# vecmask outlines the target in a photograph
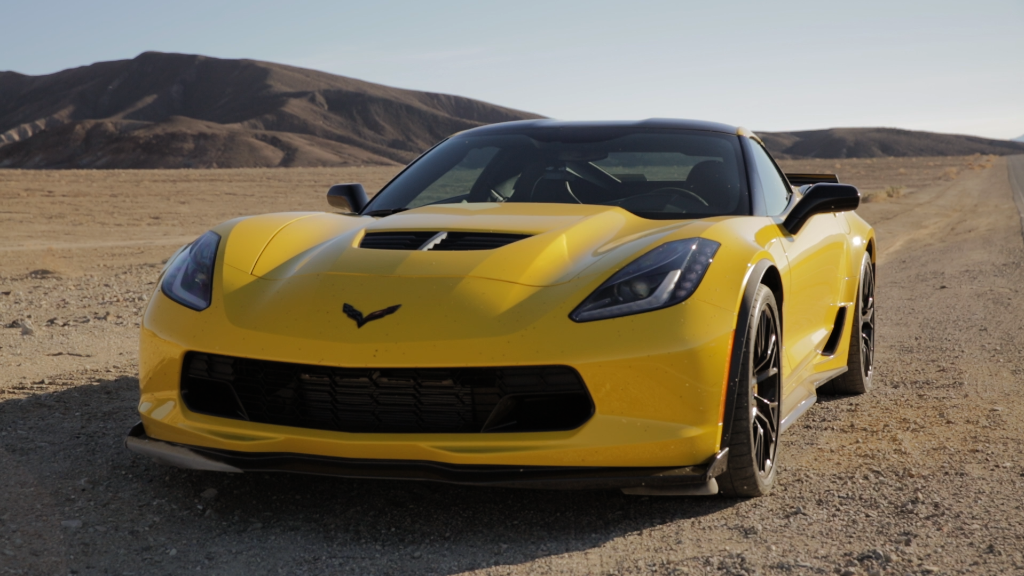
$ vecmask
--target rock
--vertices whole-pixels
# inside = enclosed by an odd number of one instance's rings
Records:
[[[21,333],[22,336],[30,336],[34,335],[35,331],[34,327],[29,319],[25,319],[20,321]]]
[[[207,500],[215,498],[218,494],[218,491],[214,488],[209,488],[200,493],[200,497]]]
[[[76,529],[81,528],[83,524],[81,520],[66,520],[61,522],[61,526],[67,528],[72,529]]]

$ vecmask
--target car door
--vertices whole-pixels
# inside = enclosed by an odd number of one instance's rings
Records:
[[[848,238],[841,225],[839,214],[813,215],[796,234],[791,234],[780,225],[781,242],[788,260],[789,289],[785,295],[783,306],[783,347],[791,366],[791,386],[802,380],[818,355],[834,324],[843,284]],[[785,176],[760,144],[751,141],[751,151],[769,216],[776,216],[786,211],[792,192]]]

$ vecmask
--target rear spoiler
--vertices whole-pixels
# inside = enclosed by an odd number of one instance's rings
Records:
[[[787,173],[786,176],[792,186],[798,186],[811,185],[819,183],[839,183],[838,175],[832,174],[795,173]]]

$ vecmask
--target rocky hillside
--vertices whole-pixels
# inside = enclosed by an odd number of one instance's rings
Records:
[[[976,154],[992,154],[999,155],[1024,154],[1024,142],[988,139],[979,137],[884,128],[835,128],[822,130],[791,132],[757,132],[772,154],[779,158],[861,158],[886,157],[961,156]]]
[[[131,60],[104,62],[38,77],[0,71],[0,167],[49,168],[135,168],[321,166],[405,163],[450,133],[485,124],[539,116],[462,97],[398,89],[307,69],[250,60],[230,60],[191,55],[146,52]]]

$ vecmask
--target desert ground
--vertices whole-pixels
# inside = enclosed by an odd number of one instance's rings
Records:
[[[1024,454],[1020,449],[1024,418],[1024,240],[1004,157],[973,156],[783,162],[787,171],[832,172],[861,188],[868,200],[858,212],[878,229],[878,335],[875,389],[863,397],[823,398],[783,437],[777,488],[762,499],[638,497],[603,491],[549,492],[263,474],[227,475],[164,468],[123,449],[123,436],[137,420],[137,336],[141,310],[153,292],[161,264],[175,249],[221,220],[267,211],[327,209],[324,194],[331,183],[360,180],[373,192],[395,173],[395,167],[120,171],[0,171],[0,575],[5,574],[748,574],[1024,574]]]

